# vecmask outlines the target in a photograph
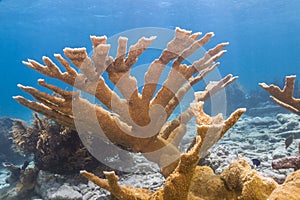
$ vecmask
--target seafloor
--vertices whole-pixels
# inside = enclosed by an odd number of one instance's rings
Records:
[[[275,159],[297,154],[297,146],[300,140],[300,118],[296,115],[287,113],[273,105],[270,107],[266,105],[249,110],[250,115],[244,115],[232,129],[213,147],[209,151],[205,158],[200,161],[199,165],[207,165],[214,169],[215,173],[221,173],[223,169],[227,167],[229,163],[235,160],[239,157],[246,159],[253,168],[254,168],[263,176],[274,178],[278,182],[282,182],[285,178],[292,170],[276,170],[272,169],[271,162]],[[66,176],[54,174],[41,170],[38,174],[37,181],[33,191],[25,195],[25,199],[73,199],[95,200],[98,199],[109,199],[109,193],[92,183],[84,179],[79,175],[75,175]],[[121,185],[127,185],[155,190],[163,185],[164,179],[156,165],[147,161],[140,155],[132,155],[136,158],[134,163],[130,166],[135,173],[126,173],[119,175],[119,180]],[[1,189],[0,194],[1,199],[17,199],[20,197],[17,190],[13,189],[13,183],[7,184],[6,180],[9,176],[9,172],[3,168],[0,172],[0,185]],[[182,150],[187,149],[190,141],[195,135],[193,120],[188,127],[188,134],[182,142]],[[1,119],[2,130],[8,133],[11,126],[8,118]],[[285,140],[293,134],[294,139],[289,147],[286,148]],[[253,159],[261,161],[258,166],[253,164]],[[2,155],[2,161],[12,161]],[[264,112],[263,116],[256,115]]]

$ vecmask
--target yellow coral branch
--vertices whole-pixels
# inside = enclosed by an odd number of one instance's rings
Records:
[[[83,171],[79,172],[85,177],[97,185],[110,192],[112,193],[110,194],[120,200],[143,200],[150,199],[150,195],[153,193],[151,191],[144,189],[137,188],[133,188],[128,186],[120,186],[118,183],[118,178],[115,174],[114,172],[104,172],[105,175],[107,179],[104,179],[100,178],[93,174],[83,170]]]
[[[219,140],[220,140],[223,136],[238,120],[241,116],[242,114],[246,112],[245,108],[238,109],[235,111],[229,116],[227,120],[223,120],[222,114],[220,114],[214,117],[211,117],[203,112],[203,102],[196,102],[191,105],[191,107],[192,111],[196,119],[197,123],[197,131],[200,136],[201,136],[202,140],[201,149],[201,153],[205,152]]]
[[[169,104],[173,104],[173,106],[168,108],[169,112],[173,112],[177,105],[179,100],[176,100],[176,94],[178,97],[177,91],[179,92],[182,90],[186,91],[182,94],[185,94],[190,88],[190,86],[185,86],[181,89],[182,85],[186,82],[192,85],[202,80],[204,76],[220,64],[214,62],[222,56],[226,51],[222,49],[229,44],[227,43],[222,43],[209,50],[202,58],[194,62],[191,66],[187,66],[182,64],[181,65],[182,59],[174,60],[172,68],[167,79],[163,84],[163,86],[158,92],[151,104],[152,105],[158,104],[165,107]],[[189,48],[183,52],[183,56],[187,56],[191,53],[197,48],[191,46],[189,50]],[[204,36],[205,40],[203,41],[207,41],[214,35],[211,33]],[[192,78],[193,75],[198,72],[197,78]]]
[[[190,32],[182,29],[176,28],[175,32],[175,36],[173,40],[168,43],[167,48],[162,53],[160,57],[151,63],[148,70],[145,75],[145,85],[143,89],[142,95],[145,100],[149,103],[153,96],[157,86],[160,76],[166,65],[168,63],[173,59],[179,56],[184,49],[185,49],[193,43],[196,38],[201,34],[199,33],[191,34]]]

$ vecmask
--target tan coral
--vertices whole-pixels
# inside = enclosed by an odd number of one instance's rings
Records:
[[[222,179],[221,180],[220,175],[216,175],[210,167],[206,166],[197,166],[192,180],[189,196],[191,200],[197,199],[197,198],[205,200],[220,199],[231,199],[229,200],[237,199],[238,194],[234,191],[229,190]]]
[[[297,170],[297,171],[290,174],[286,179],[284,183],[276,188],[269,197],[268,199],[271,200],[282,200],[286,199],[291,200],[298,200],[300,196],[300,170]]]
[[[272,84],[270,85],[268,85],[264,83],[260,83],[260,86],[266,90],[272,96],[270,96],[276,103],[285,108],[299,115],[300,115],[300,99],[294,98],[293,96],[294,88],[294,84],[296,76],[286,76],[286,82],[284,88],[281,90],[279,87]]]
[[[211,117],[203,112],[203,102],[198,102],[196,103],[192,103],[191,108],[192,111],[196,119],[197,123],[197,132],[201,137],[202,138],[201,153],[204,153],[211,147],[221,139],[224,135],[238,120],[245,111],[246,113],[246,109],[242,108],[243,109],[238,109],[231,114],[227,120],[223,120],[222,114],[220,114],[214,117]],[[197,95],[196,93],[196,97],[197,99]]]
[[[238,199],[246,200],[250,200],[254,199],[259,200],[263,200],[267,199],[272,192],[278,185],[273,179],[261,177],[256,171],[252,169],[246,161],[242,159],[239,159],[232,163],[231,163],[229,167],[222,172],[221,177],[227,187],[230,191],[234,191],[238,195]]]
[[[265,178],[258,175],[256,171],[251,169],[250,165],[243,159],[239,159],[231,163],[229,167],[224,170],[221,175],[215,175],[212,170],[208,167],[203,167],[197,166],[192,182],[191,186],[190,193],[193,197],[197,197],[204,200],[221,199],[240,200],[266,200],[272,192],[278,185],[275,181],[269,178]]]
[[[294,88],[294,84],[296,76],[287,76],[285,85],[282,91],[279,87],[272,84],[270,85],[263,83],[260,84],[264,89],[268,91],[272,99],[281,106],[285,108],[298,115],[300,115],[300,99],[293,97]],[[277,187],[268,198],[270,200],[278,200],[282,199],[297,200],[300,198],[300,170],[298,170],[288,175],[288,176],[283,184]],[[273,161],[272,166],[277,169],[286,168],[290,168],[294,167],[294,169],[299,169],[300,162],[299,155],[295,156],[292,156],[279,159]],[[300,154],[300,142],[298,145],[298,151]]]
[[[80,92],[63,90],[40,79],[38,84],[52,91],[56,94],[51,95],[32,87],[17,85],[23,90],[33,96],[38,102],[31,101],[21,96],[14,97],[18,102],[33,110],[42,114],[72,129],[80,126],[85,134],[89,134],[96,138],[108,138],[113,144],[142,153],[150,160],[157,163],[162,169],[165,175],[170,174],[176,167],[180,153],[177,147],[186,130],[185,124],[191,119],[192,114],[189,108],[176,119],[170,122],[166,122],[181,100],[192,86],[202,80],[208,73],[216,68],[220,64],[215,62],[226,52],[224,48],[229,43],[221,43],[206,52],[204,56],[190,65],[182,64],[184,60],[198,49],[203,47],[215,34],[209,32],[199,39],[200,33],[193,33],[176,27],[174,38],[168,44],[159,57],[151,63],[145,75],[145,82],[141,92],[139,92],[136,79],[130,73],[132,66],[136,63],[138,58],[152,43],[156,37],[142,38],[129,48],[127,54],[127,38],[120,37],[118,43],[118,50],[116,58],[108,56],[110,45],[106,43],[107,37],[90,36],[93,44],[93,55],[89,57],[85,48],[65,48],[64,53],[70,62],[65,59],[61,54],[53,55],[65,70],[64,72],[49,57],[43,57],[44,65],[30,59],[23,64],[47,76],[55,78],[97,98],[102,104],[92,104],[81,96]],[[213,82],[197,97],[197,101],[205,101],[212,95],[225,87],[237,78],[229,75],[219,81]],[[162,72],[171,61],[172,67],[168,76],[160,89],[156,92]],[[122,96],[113,91],[107,84],[102,75],[105,71],[108,75],[109,79],[119,90]],[[96,120],[89,120],[90,113],[95,113]],[[106,135],[100,135],[98,129],[99,125]],[[155,156],[148,154],[160,150]]]

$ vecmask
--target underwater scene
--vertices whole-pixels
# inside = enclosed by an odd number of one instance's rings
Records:
[[[11,200],[219,200],[300,200],[300,14],[300,0],[267,0],[209,0],[165,1],[127,0],[120,1],[114,0],[60,0],[56,1],[42,0],[0,0],[0,86],[2,91],[0,101],[0,200]]]

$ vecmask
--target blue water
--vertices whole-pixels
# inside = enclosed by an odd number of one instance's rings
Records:
[[[229,52],[221,59],[220,73],[224,75],[231,73],[240,77],[239,81],[246,90],[256,89],[259,82],[265,81],[269,82],[277,78],[281,79],[286,75],[295,74],[299,76],[300,55],[300,0],[229,0],[225,1],[217,0],[198,0],[182,1],[177,0],[167,1],[155,0],[149,1],[111,0],[107,1],[93,0],[59,0],[55,1],[49,0],[1,0],[0,5],[0,64],[1,68],[0,79],[1,83],[0,116],[7,116],[26,119],[31,115],[31,111],[16,103],[11,97],[15,95],[25,94],[15,86],[19,83],[36,86],[36,80],[43,76],[23,66],[21,61],[30,58],[40,61],[43,55],[51,56],[55,53],[62,53],[63,47],[86,47],[90,49],[89,35],[105,35],[110,36],[129,29],[145,27],[159,27],[173,29],[178,26],[189,30],[205,32],[213,31],[216,35],[212,41],[211,45],[226,41],[230,41],[230,46],[226,47]]]

